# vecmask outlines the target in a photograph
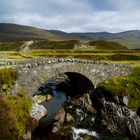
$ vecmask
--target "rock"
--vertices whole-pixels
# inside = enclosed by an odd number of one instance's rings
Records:
[[[31,131],[27,131],[23,136],[23,140],[31,140]]]
[[[33,97],[33,100],[39,104],[45,101],[46,101],[47,97],[46,99],[46,96],[42,95],[37,95]]]
[[[46,101],[50,101],[52,98],[53,97],[49,94],[45,95],[37,95],[33,96],[33,100],[39,104]]]
[[[104,93],[104,92],[97,88],[92,99],[92,102],[97,111],[96,117],[95,120],[96,122],[100,123],[112,133],[123,134],[127,135],[131,140],[139,140],[140,138],[140,118],[138,114],[138,112],[133,111],[129,109],[125,106],[123,105],[127,105],[128,101],[128,96],[118,96],[118,99],[117,97],[115,101],[112,96],[113,99],[109,99],[108,96],[108,94],[105,94]],[[104,96],[102,96],[103,94],[104,94]],[[118,101],[119,98],[119,103]]]
[[[75,121],[72,115],[68,113],[67,113],[65,118],[66,122],[70,123],[68,122],[74,122]]]
[[[49,94],[47,94],[46,97],[46,101],[48,101],[52,100],[52,96]]]
[[[46,101],[46,96],[39,96],[36,101],[38,104],[43,102]]]
[[[118,104],[120,103],[119,98],[118,96],[114,96],[114,101],[117,105]]]
[[[65,124],[65,122],[70,123],[70,122],[74,122],[74,118],[68,113],[66,113],[63,107],[62,107],[56,116],[55,116],[53,125],[52,132],[55,133],[59,131],[60,131],[61,127],[62,129]]]
[[[94,136],[85,135],[85,137],[84,135],[82,139],[85,140],[96,140],[92,137]]]
[[[53,126],[52,131],[52,133],[55,133],[59,131],[60,129],[61,128],[57,126]]]
[[[56,115],[54,119],[55,123],[54,121],[52,131],[54,133],[59,131],[61,128],[65,120],[65,113],[66,115],[64,108],[62,107],[59,111],[57,115]]]
[[[32,112],[31,110],[30,116],[38,121],[39,120],[44,116],[47,114],[47,110],[46,109],[43,105],[39,105],[35,102],[32,107]]]
[[[57,115],[55,116],[54,120],[57,121],[58,121],[62,124],[64,122],[65,118],[65,111],[63,107],[59,110],[59,111]]]
[[[87,112],[89,112],[95,114],[96,111],[95,110],[92,106],[92,101],[91,103],[90,95],[88,94],[84,94],[83,96],[79,97],[76,98],[71,100],[71,102],[72,104],[77,106],[86,111]]]
[[[113,98],[115,103],[118,104],[125,106],[127,106],[129,101],[129,97],[127,96],[114,96]]]
[[[124,96],[120,98],[120,104],[127,106],[129,101],[129,100],[128,96]]]
[[[140,106],[137,110],[137,114],[139,115],[140,118]]]
[[[100,100],[101,108],[97,111],[97,115],[96,120],[97,121],[101,122],[110,132],[115,133],[125,134],[131,138],[132,140],[136,140],[140,139],[140,118],[137,114],[137,113],[131,110],[127,109],[127,108],[116,104],[112,102],[106,101],[105,98],[101,98]]]

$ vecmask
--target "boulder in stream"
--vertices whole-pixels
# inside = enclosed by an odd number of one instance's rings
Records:
[[[40,105],[35,102],[32,107],[32,112],[31,110],[30,116],[38,121],[44,116],[48,113],[47,112],[46,108],[42,105]]]
[[[33,96],[33,100],[37,103],[40,104],[46,101],[48,101],[52,99],[52,96],[49,94],[45,95],[37,95]]]
[[[57,114],[54,119],[54,121],[52,131],[54,133],[59,131],[65,124],[65,121],[67,123],[74,122],[75,121],[73,117],[70,113],[66,113],[63,107],[62,107]]]

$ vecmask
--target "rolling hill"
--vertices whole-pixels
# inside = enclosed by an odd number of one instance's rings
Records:
[[[140,49],[140,32],[139,30],[135,30],[118,33],[101,32],[93,33],[68,33],[57,30],[48,30],[40,29],[32,27],[20,25],[13,24],[7,23],[0,23],[0,42],[24,41],[35,40],[51,40],[55,41],[58,40],[88,40],[90,41],[95,40],[93,41],[100,40],[107,40],[120,43],[121,45],[126,46],[131,49]]]
[[[128,48],[118,43],[110,41],[98,40],[100,41],[90,41],[84,42],[77,40],[68,40],[58,41],[40,40],[35,40],[33,41],[28,41],[10,42],[1,42],[0,45],[0,51],[26,51],[40,49],[52,49],[67,50],[71,49],[78,50],[110,50],[128,50]]]

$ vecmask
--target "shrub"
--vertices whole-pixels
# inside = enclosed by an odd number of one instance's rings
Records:
[[[15,133],[17,133],[17,129],[16,128],[13,124],[14,124],[14,120],[12,118],[12,114],[10,114],[10,105],[6,104],[5,98],[4,100],[1,100],[0,103],[0,139],[3,140],[11,140],[9,139],[13,140],[15,139],[17,134]]]
[[[0,140],[16,140],[20,138],[25,132],[27,128],[27,126],[29,115],[31,110],[32,102],[30,98],[25,96],[8,96],[6,97],[1,99],[0,102]]]

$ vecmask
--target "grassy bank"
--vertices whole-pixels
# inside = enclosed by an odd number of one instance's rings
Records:
[[[133,72],[130,76],[124,77],[115,77],[109,80],[106,80],[97,85],[98,89],[100,89],[102,92],[110,94],[112,96],[116,96],[116,95],[121,97],[122,96],[128,96],[129,98],[129,102],[127,107],[133,110],[138,110],[139,107],[140,109],[140,99],[139,101],[140,93],[140,68],[135,68],[134,67]]]
[[[0,139],[3,140],[13,140],[20,139],[20,138],[25,132],[29,127],[28,123],[29,115],[31,110],[32,104],[32,100],[28,97],[22,92],[19,93],[15,95],[12,95],[10,94],[12,85],[14,85],[19,75],[17,71],[14,69],[0,69]]]

